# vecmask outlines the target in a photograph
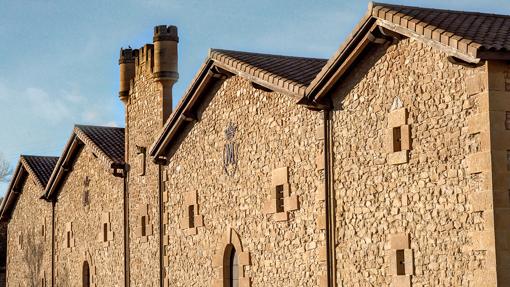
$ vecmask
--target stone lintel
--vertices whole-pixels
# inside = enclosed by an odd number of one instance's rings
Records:
[[[288,167],[282,167],[280,168],[274,169],[272,172],[272,185],[273,187],[279,185],[285,184],[288,183]]]
[[[393,128],[402,126],[407,124],[407,116],[408,116],[406,108],[402,108],[392,111],[388,114],[388,128]]]
[[[390,245],[391,249],[401,250],[404,249],[409,249],[410,247],[410,241],[409,234],[407,233],[397,233],[399,234],[394,234],[390,235],[389,242],[390,240]]]

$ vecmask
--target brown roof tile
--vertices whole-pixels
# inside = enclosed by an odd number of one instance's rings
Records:
[[[21,160],[28,165],[28,167],[34,174],[41,183],[43,187],[45,187],[54,169],[59,158],[58,157],[42,156],[22,155]]]
[[[124,141],[124,128],[112,127],[97,126],[85,125],[76,125],[75,132],[79,134],[80,139],[85,141],[88,139],[92,141],[94,145],[98,147],[102,153],[104,153],[113,163],[117,163],[121,164],[124,163],[124,150],[125,146]]]
[[[297,89],[303,93],[307,87],[327,62],[327,59],[311,58],[276,55],[226,50],[216,49],[212,49],[210,53],[211,59],[218,61],[235,69],[244,72],[287,90],[292,93]]]
[[[447,33],[449,39],[455,36],[454,41],[450,41],[446,44],[446,39],[441,39],[441,43],[445,44],[457,49],[474,57],[477,57],[476,52],[480,50],[491,51],[510,51],[510,16],[475,12],[457,11],[406,6],[380,3],[373,3],[371,14],[374,17],[394,23],[433,40],[437,40],[437,36],[433,34],[443,34]],[[389,16],[394,14],[402,15],[406,15],[407,22],[403,23],[399,18]]]

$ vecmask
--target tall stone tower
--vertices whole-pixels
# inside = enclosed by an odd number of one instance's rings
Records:
[[[138,49],[122,49],[119,60],[120,70],[120,86],[119,97],[125,103],[126,137],[126,152],[125,157],[127,165],[126,190],[126,223],[128,227],[126,234],[126,252],[129,253],[126,272],[128,272],[131,286],[158,286],[160,278],[160,227],[162,223],[159,216],[160,204],[158,187],[160,172],[159,167],[151,162],[148,158],[147,152],[166,121],[172,112],[172,88],[178,77],[177,63],[178,59],[177,51],[178,41],[177,26],[155,26],[153,44],[147,44]]]

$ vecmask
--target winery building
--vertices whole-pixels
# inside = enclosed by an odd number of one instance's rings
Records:
[[[178,35],[176,26],[155,26],[153,42],[138,49],[120,49],[120,99],[125,105],[125,128],[76,125],[60,157],[21,156],[0,211],[0,220],[7,225],[6,286],[255,286],[510,286],[510,16],[371,3],[366,14],[330,60],[213,49],[183,95],[172,95],[172,87],[178,79]],[[171,98],[181,98],[173,111]]]

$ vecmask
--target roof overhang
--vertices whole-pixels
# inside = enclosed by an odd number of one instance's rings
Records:
[[[201,67],[195,78],[176,108],[165,124],[163,131],[151,147],[149,153],[153,158],[155,162],[160,162],[164,161],[163,155],[168,148],[173,139],[176,137],[183,126],[189,123],[197,120],[196,107],[202,103],[199,100],[203,93],[212,86],[221,84],[226,79],[234,74],[231,69],[227,69],[224,65],[220,65],[215,61],[208,57],[205,62]]]
[[[55,200],[63,181],[72,170],[72,168],[78,157],[79,152],[85,145],[89,147],[97,157],[104,167],[113,175],[117,177],[123,177],[125,165],[115,162],[109,157],[84,133],[77,127],[75,127],[65,147],[63,152],[58,161],[50,177],[46,186],[43,198],[47,200]]]
[[[457,62],[475,66],[481,64],[483,60],[510,60],[510,51],[488,51],[475,42],[457,36],[444,30],[412,18],[407,15],[385,8],[385,4],[381,4],[370,2],[366,13],[350,35],[307,88],[304,101],[318,105],[328,103],[328,93],[331,89],[345,74],[364,50],[371,45],[381,43],[373,40],[372,34],[380,32],[384,36],[396,38],[412,38],[441,51],[445,53]]]

